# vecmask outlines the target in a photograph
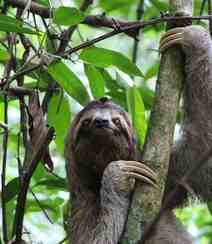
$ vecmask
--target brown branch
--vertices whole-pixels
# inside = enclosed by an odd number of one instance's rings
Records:
[[[50,18],[51,14],[50,9],[42,5],[35,2],[31,2],[31,3],[28,10],[32,13],[39,15],[44,18]],[[16,8],[19,8],[24,10],[26,6],[28,1],[26,0],[7,0],[7,4],[8,4]]]
[[[103,15],[91,15],[86,17],[82,23],[83,24],[85,24],[96,27],[106,27],[110,28],[115,29],[114,24],[114,20]],[[34,2],[32,0],[29,10],[31,13],[39,15],[43,18],[50,18],[51,16],[51,12],[49,8],[42,5]],[[142,28],[143,24],[142,25],[143,21],[125,21],[115,20],[116,23],[123,28],[131,26],[133,28],[129,28],[128,31],[132,30],[137,28]],[[26,5],[27,1],[28,0],[7,0],[7,3],[12,6],[16,8],[20,8],[24,9]],[[183,20],[187,19],[189,20],[193,20],[210,19],[212,16],[208,15],[209,16],[198,16],[192,17],[188,16],[184,17],[178,17],[182,19]],[[165,18],[156,19],[159,20],[152,24],[156,24],[158,23],[177,19],[177,17],[167,17],[163,17]],[[86,4],[90,4],[91,0],[87,0],[83,7],[81,5],[81,10],[84,11]],[[123,31],[128,35],[127,30]],[[163,21],[159,21],[162,19],[163,19]]]
[[[61,38],[61,42],[57,52],[57,54],[63,53],[65,50],[68,44],[70,39],[71,39],[71,37],[77,26],[77,25],[70,27],[62,33]],[[93,3],[93,0],[84,0],[80,8],[80,10],[84,12],[85,11],[86,11],[89,6]]]
[[[138,38],[139,34],[139,29],[136,35],[136,37],[134,41],[133,48],[132,59],[133,63],[136,63],[137,59],[138,48],[139,40]],[[143,19],[144,11],[144,1],[146,0],[140,0],[137,8],[137,21],[139,21]]]
[[[116,29],[112,31],[102,35],[89,41],[87,41],[81,44],[66,51],[61,57],[66,58],[68,58],[69,55],[78,51],[84,48],[89,47],[94,44],[101,41],[121,33],[127,33],[128,31],[135,30],[149,26],[158,24],[166,22],[173,22],[180,21],[185,20],[183,21],[190,20],[209,19],[212,17],[211,15],[206,15],[208,16],[192,16],[194,17],[188,16],[168,17],[163,17],[146,21],[136,21],[131,23],[133,24],[128,24],[130,23],[129,21],[127,25],[123,26],[120,25],[120,28],[116,28]]]
[[[133,24],[128,24],[131,22],[125,22],[128,23],[124,27],[120,26],[120,28],[114,30],[91,40],[85,42],[79,45],[68,50],[64,53],[59,56],[62,58],[68,59],[71,54],[76,52],[84,48],[89,47],[94,44],[111,37],[121,33],[125,33],[129,31],[147,27],[148,26],[159,24],[164,22],[168,22],[184,20],[198,20],[203,19],[207,20],[211,18],[212,18],[212,15],[208,15],[204,16],[197,16],[189,17],[191,16],[175,17],[163,17],[146,21],[136,21],[131,23]],[[45,63],[44,59],[41,59],[41,63],[35,64],[29,67],[18,72],[14,75],[8,80],[8,84],[9,84],[13,81],[19,76],[26,75],[36,70],[45,64]],[[4,86],[6,84],[4,83],[0,84],[0,86]]]
[[[2,166],[1,181],[2,195],[1,199],[2,207],[2,219],[3,239],[6,244],[8,240],[7,225],[7,219],[6,214],[7,216],[6,201],[5,202],[6,194],[5,190],[6,184],[6,172],[7,160],[8,140],[8,129],[4,129],[3,144],[3,153]],[[6,84],[8,83],[9,77],[12,71],[14,66],[13,51],[13,35],[7,34],[8,48],[9,51],[11,56],[10,60],[6,63],[4,71],[3,77],[0,83],[2,82]],[[4,96],[4,124],[7,125],[8,123],[8,98],[6,94]]]
[[[49,128],[46,134],[41,137],[39,144],[38,142],[38,147],[31,160],[22,177],[22,181],[20,187],[17,202],[15,215],[14,226],[13,234],[15,234],[15,243],[22,240],[23,222],[25,209],[27,194],[29,187],[31,178],[38,164],[52,139],[53,139],[54,134],[54,130],[51,126],[51,128]]]

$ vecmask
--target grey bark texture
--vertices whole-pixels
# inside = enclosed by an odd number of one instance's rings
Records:
[[[134,192],[125,233],[122,243],[125,244],[134,244],[141,239],[146,228],[153,220],[159,211],[160,211],[169,163],[171,148],[173,140],[173,134],[175,126],[178,107],[182,84],[184,81],[184,61],[183,56],[179,49],[180,48],[170,48],[161,58],[160,67],[156,89],[156,96],[150,119],[150,124],[146,141],[143,154],[143,160],[158,173],[158,182],[159,190],[145,184],[137,184]],[[192,0],[170,0],[170,9],[173,14],[181,14],[191,15],[192,11]]]

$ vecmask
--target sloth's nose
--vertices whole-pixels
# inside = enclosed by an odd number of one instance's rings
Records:
[[[106,119],[99,118],[95,118],[94,121],[94,125],[98,128],[108,127],[109,125],[109,121]]]

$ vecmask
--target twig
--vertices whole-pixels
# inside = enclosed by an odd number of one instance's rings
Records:
[[[60,38],[61,38],[61,42],[59,47],[57,51],[57,54],[63,53],[65,50],[71,37],[77,26],[77,25],[73,26],[72,26],[68,28],[68,29],[63,32]],[[93,0],[84,0],[80,8],[80,10],[84,12],[85,11],[86,11],[89,6],[93,3]]]
[[[54,224],[54,223],[49,216],[47,212],[40,201],[37,197],[35,193],[33,192],[31,188],[30,187],[30,191],[34,198],[37,204],[42,211],[45,216],[50,223],[53,224]]]
[[[6,172],[7,154],[8,136],[8,128],[1,126],[4,128],[3,145],[3,151],[2,168],[1,181],[2,195],[1,199],[2,211],[2,221],[3,239],[6,244],[8,240],[7,226],[6,211],[6,206],[5,193],[6,195],[5,189],[6,183],[5,185]],[[4,124],[7,125],[8,123],[8,106],[7,95],[5,95],[4,98]]]
[[[103,15],[99,15],[95,16],[89,15],[91,16],[87,16],[82,23],[85,24],[92,26],[97,26],[113,28],[114,30],[114,27],[112,19],[108,18],[107,18]],[[35,14],[39,15],[43,18],[50,18],[51,16],[51,11],[46,7],[40,4],[33,2],[32,1],[29,11]],[[26,0],[7,0],[7,4],[17,8],[18,7],[24,9],[26,5]],[[138,24],[140,22],[130,21],[124,21],[116,20],[116,21],[121,27],[125,27],[130,26],[134,24]],[[202,18],[201,16],[199,16],[193,17],[186,17],[188,19],[198,20],[205,19],[210,19],[210,16],[205,16]],[[202,8],[204,8],[204,2],[206,2],[206,0],[202,0],[204,1],[202,4]],[[185,19],[185,17],[181,17],[183,18],[181,19]],[[166,21],[170,21],[168,20],[163,20]],[[169,18],[174,18],[172,17],[171,17]]]
[[[192,16],[174,17],[165,17],[154,19],[147,21],[142,21],[132,22],[134,23],[127,26],[121,27],[112,31],[102,35],[89,41],[83,43],[71,49],[66,51],[61,57],[66,58],[68,58],[69,55],[78,51],[82,49],[90,46],[96,43],[116,35],[118,34],[127,32],[134,29],[145,28],[143,27],[154,25],[165,22],[175,21],[184,20],[190,20],[209,19],[212,17],[211,15],[208,15],[204,16],[196,16],[190,17]]]
[[[5,183],[6,177],[6,172],[7,158],[8,138],[8,129],[5,129],[4,133],[3,142],[3,152],[2,171],[1,178],[2,196],[1,200],[2,206],[2,223],[3,235],[3,239],[5,242],[5,244],[8,240],[7,226],[6,211],[6,205],[5,194],[6,194],[5,190],[6,182]],[[7,64],[6,65],[4,70],[3,79],[4,83],[7,84],[11,72],[13,68],[13,41],[12,36],[9,35],[11,34],[7,34],[7,37],[9,50],[11,57]],[[6,94],[4,96],[4,124],[7,125],[8,123],[8,98]]]
[[[50,13],[49,9],[46,7],[42,5],[35,2],[31,2],[31,3],[28,10],[33,13],[41,16],[44,18],[49,18],[51,16]],[[7,0],[7,4],[12,5],[10,6],[17,7],[23,9],[25,9],[26,3],[27,5],[27,0]]]
[[[133,63],[136,63],[137,59],[137,55],[139,40],[138,38],[139,32],[138,30],[137,37],[137,39],[136,37],[134,41],[133,50],[132,59]],[[144,10],[144,4],[145,0],[140,0],[137,10],[137,21],[141,20],[143,18]]]
[[[205,16],[197,16],[189,17],[191,16],[175,17],[167,17],[159,18],[147,21],[141,21],[133,22],[133,24],[128,25],[124,27],[120,27],[120,28],[107,33],[100,36],[91,40],[85,42],[77,46],[70,49],[64,53],[59,56],[62,58],[68,59],[71,54],[76,52],[84,48],[92,46],[94,44],[118,34],[128,32],[128,31],[140,28],[144,28],[148,26],[159,24],[165,22],[175,21],[180,20],[198,20],[203,19],[207,20],[211,18],[212,16],[212,15],[207,15]],[[32,65],[32,66],[25,69],[21,70],[11,77],[9,78],[8,83],[9,84],[20,76],[26,75],[38,69],[45,64],[43,59],[41,59],[40,63]],[[1,82],[0,85],[1,87]]]
[[[28,166],[23,173],[22,181],[20,186],[20,190],[18,195],[16,208],[14,224],[13,234],[15,234],[15,241],[21,241],[22,234],[23,228],[23,223],[25,207],[26,203],[27,193],[28,191],[31,178],[39,162],[52,139],[54,135],[54,130],[51,126],[51,128],[49,128],[47,134],[43,136],[38,144],[38,147],[31,160],[31,161]]]

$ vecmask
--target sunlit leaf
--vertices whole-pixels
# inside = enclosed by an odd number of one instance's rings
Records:
[[[55,141],[61,155],[63,155],[64,151],[64,143],[67,132],[70,125],[71,117],[71,113],[69,103],[67,97],[63,95],[65,94],[59,95],[54,94],[49,103],[48,108],[48,124],[53,127],[55,128],[56,136]]]
[[[85,87],[79,78],[73,73],[69,67],[62,62],[54,62],[49,66],[48,70],[49,74],[54,78],[69,95],[75,99],[82,105],[86,105],[90,100],[88,93]]]
[[[6,61],[10,59],[10,55],[7,51],[0,49],[0,61]]]
[[[26,206],[26,211],[29,212],[38,212],[43,211],[42,208],[46,210],[50,210],[51,211],[56,212],[58,211],[58,207],[62,205],[64,202],[64,200],[62,198],[58,197],[54,199],[40,200],[39,201],[39,205],[37,201],[33,200],[28,200]]]
[[[165,2],[160,0],[150,0],[151,3],[160,11],[167,11],[168,9],[168,5],[169,7],[168,3]]]
[[[138,136],[139,144],[142,146],[144,144],[147,128],[147,124],[145,116],[145,109],[143,101],[141,96],[136,86],[130,88],[128,88],[127,93],[128,111],[129,111],[132,118],[133,126],[135,128],[137,136]]]
[[[86,64],[85,67],[85,72],[88,78],[89,82],[89,83],[93,97],[97,99],[105,96],[105,83],[104,78],[101,73],[96,67],[92,65]]]
[[[104,0],[100,0],[100,5],[105,11],[109,11],[125,7],[129,7],[131,5],[136,1],[134,0],[130,0],[132,1],[126,0],[118,0],[112,1]]]
[[[57,189],[55,188],[62,190],[67,191],[67,184],[65,180],[66,179],[61,179],[57,178],[53,179],[52,178],[50,179],[44,179],[38,182],[34,187],[37,186],[44,186],[48,188],[51,187],[49,188]]]
[[[128,58],[124,55],[118,52],[111,50],[102,48],[98,48],[98,47],[93,46],[82,50],[80,54],[80,59],[88,63],[93,64],[99,67],[105,68],[113,65],[125,73],[131,75],[139,76],[143,76],[142,72],[139,69],[136,65],[131,62],[129,58]]]
[[[69,7],[65,7],[63,6],[58,8],[53,11],[53,19],[54,23],[58,24],[59,25],[69,26],[78,24],[83,21],[83,20],[85,17],[84,13],[79,10],[75,8]]]
[[[147,110],[151,110],[154,99],[154,91],[153,91],[146,86],[140,86],[142,87],[138,87],[138,89],[143,100],[145,107]]]
[[[25,27],[23,27],[23,23],[20,21],[16,19],[9,16],[4,15],[0,14],[0,31],[7,32],[25,33],[28,34],[37,34],[36,31],[33,30],[29,28]]]

